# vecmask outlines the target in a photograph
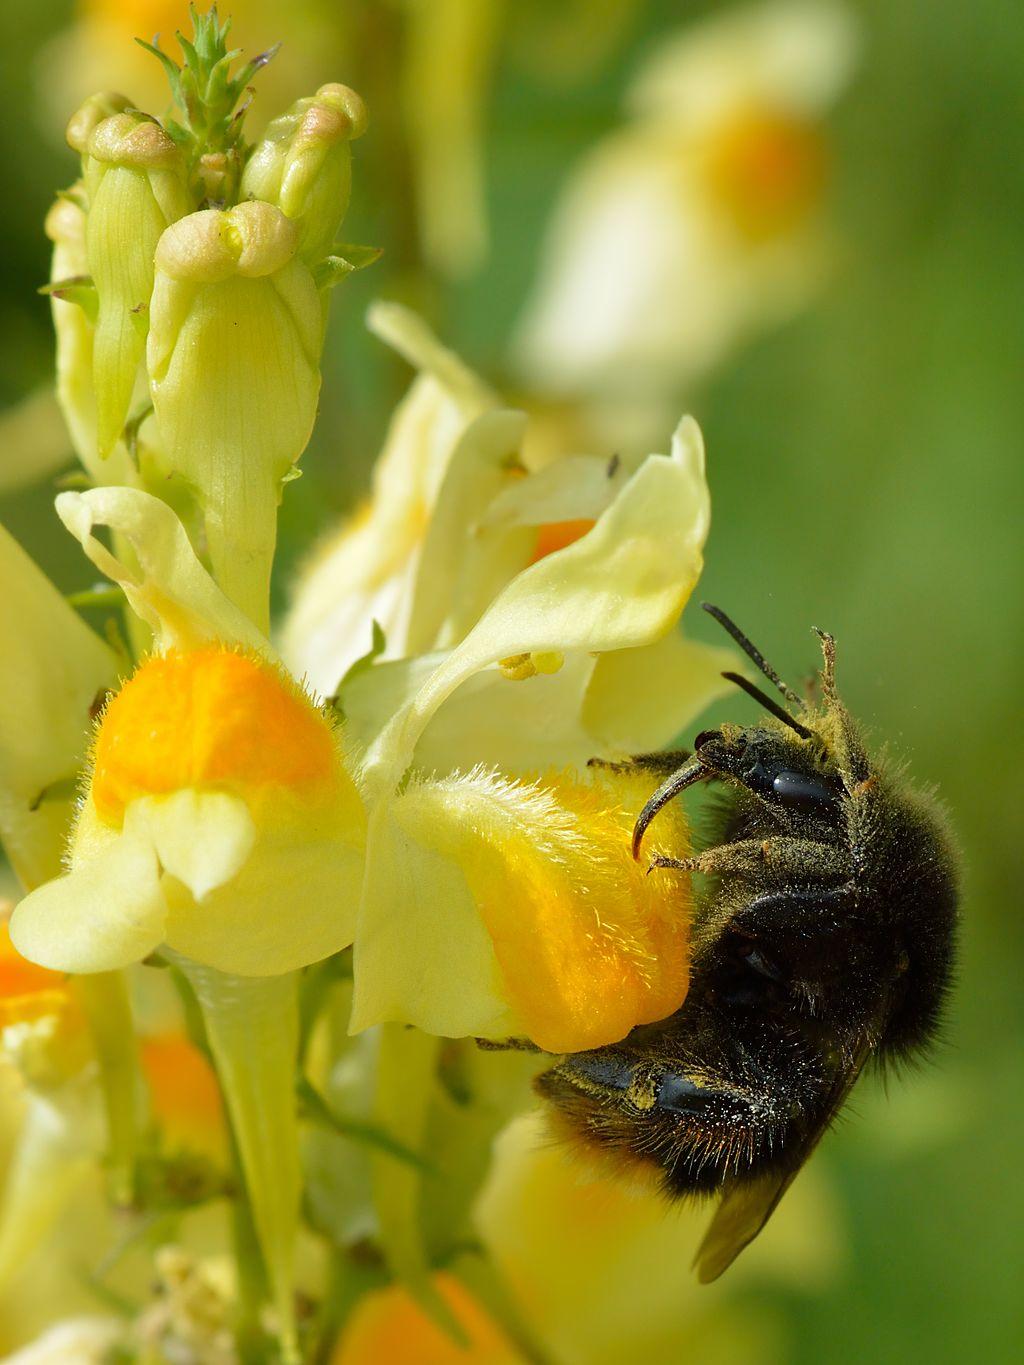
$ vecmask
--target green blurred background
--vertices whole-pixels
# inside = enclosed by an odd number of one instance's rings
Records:
[[[782,1301],[791,1362],[1019,1360],[1024,1349],[1024,1181],[1019,1168],[1024,1145],[1024,930],[1019,912],[1024,794],[1018,668],[1024,655],[1021,524],[1024,495],[1020,378],[1024,300],[1024,185],[1020,173],[1024,103],[1024,9],[1014,0],[873,0],[855,5],[865,43],[857,75],[832,118],[835,212],[844,242],[843,263],[819,301],[796,320],[747,345],[687,399],[706,432],[715,519],[703,592],[738,616],[783,673],[797,679],[816,664],[810,624],[826,626],[839,637],[842,687],[853,710],[944,795],[964,848],[964,916],[960,976],[944,1037],[932,1061],[886,1095],[868,1080],[818,1157],[839,1190],[847,1255],[831,1289]],[[467,359],[500,382],[506,341],[534,273],[544,226],[559,184],[591,142],[616,124],[627,75],[661,36],[721,5],[667,3],[565,5],[563,18],[592,30],[563,79],[543,3],[520,4],[503,16],[484,106],[491,247],[481,269],[454,284],[429,276],[409,242],[397,109],[387,105],[396,17],[386,0],[341,5],[303,1],[282,9],[267,37],[311,43],[308,85],[339,77],[370,95],[375,126],[356,149],[356,195],[346,235],[385,246],[384,262],[338,291],[328,346],[321,424],[282,514],[284,569],[362,486],[403,373],[361,329],[365,303],[380,291],[416,301]],[[54,191],[76,173],[51,111],[64,106],[53,45],[75,19],[70,3],[36,0],[32,6],[0,6],[0,81],[6,94],[0,148],[8,188],[0,224],[0,400],[11,406],[45,380],[52,360],[48,307],[34,292],[49,270],[41,223]],[[52,483],[4,497],[0,517],[66,589],[87,585],[92,575],[52,516]],[[156,5],[91,5],[151,33]],[[692,631],[714,639],[710,623],[694,619]]]

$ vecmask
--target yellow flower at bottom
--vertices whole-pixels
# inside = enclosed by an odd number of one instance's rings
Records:
[[[91,780],[71,843],[70,873],[38,889],[18,906],[12,922],[15,943],[26,955],[48,966],[71,971],[99,971],[129,964],[163,944],[196,962],[248,976],[275,975],[318,960],[349,942],[361,859],[362,809],[332,726],[285,674],[260,656],[214,644],[147,659],[108,705],[97,732]]]
[[[518,1117],[497,1138],[488,1177],[475,1207],[475,1227],[492,1261],[533,1333],[559,1365],[632,1365],[636,1362],[738,1361],[758,1365],[786,1358],[779,1339],[780,1319],[770,1305],[760,1312],[747,1297],[740,1308],[733,1290],[753,1285],[777,1291],[822,1290],[833,1280],[842,1262],[841,1219],[817,1162],[803,1170],[767,1229],[728,1276],[710,1286],[701,1286],[689,1269],[710,1215],[707,1206],[687,1201],[668,1202],[654,1181],[623,1180],[618,1165],[612,1170],[582,1161],[579,1153],[553,1143],[543,1114],[536,1112]]]
[[[434,1277],[434,1286],[447,1304],[468,1338],[467,1346],[460,1346],[426,1315],[406,1289],[396,1284],[362,1297],[331,1360],[331,1365],[517,1365],[523,1358],[457,1278],[441,1272]]]

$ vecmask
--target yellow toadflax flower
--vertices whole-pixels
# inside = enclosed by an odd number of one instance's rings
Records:
[[[823,213],[829,147],[822,119],[849,78],[855,46],[852,18],[838,5],[795,0],[772,1],[718,15],[666,42],[636,77],[628,97],[629,123],[593,149],[569,183],[556,212],[540,281],[522,321],[516,352],[521,371],[537,391],[581,395],[606,410],[659,411],[751,332],[782,320],[804,305],[820,287],[832,253]]]
[[[154,630],[157,648],[108,703],[98,725],[88,780],[70,845],[68,871],[27,896],[14,911],[11,936],[26,957],[58,969],[92,974],[126,966],[159,949],[183,970],[198,998],[238,1142],[254,1216],[274,1292],[285,1352],[294,1351],[291,1262],[298,1215],[299,1179],[293,1091],[298,1028],[296,971],[351,942],[362,862],[363,810],[332,724],[283,672],[256,628],[219,590],[194,555],[184,530],[167,506],[139,490],[104,489],[60,496],[57,509],[95,563],[123,586],[138,614]],[[106,525],[130,547],[130,570],[93,535],[96,525]]]
[[[370,808],[365,881],[356,937],[353,1029],[388,1020],[409,1022],[441,1036],[527,1036],[551,1051],[572,1051],[623,1036],[634,1024],[673,1012],[686,990],[687,884],[656,895],[630,859],[627,834],[643,797],[627,779],[549,770],[579,760],[580,669],[585,674],[594,661],[655,647],[671,632],[699,574],[708,514],[702,447],[694,424],[681,425],[670,456],[649,456],[583,536],[527,566],[507,584],[454,649],[432,659],[425,674],[400,663],[378,665],[382,675],[404,670],[407,695],[369,742],[361,773]],[[448,754],[442,733],[422,767],[419,746],[432,721],[449,707],[460,722]],[[488,730],[473,726],[474,704],[461,698],[477,684],[487,689],[491,729],[509,762],[496,764]],[[517,763],[516,740],[533,756],[546,751],[548,764]],[[476,745],[490,772],[463,762]],[[353,681],[353,688],[374,685],[372,668]],[[560,693],[560,673],[575,681]],[[682,846],[686,835],[680,826],[672,837]],[[350,689],[342,687],[341,705],[349,706]],[[531,719],[547,733],[530,735]]]
[[[699,575],[709,516],[701,437],[692,420],[681,424],[670,455],[613,464],[580,456],[530,473],[520,459],[525,419],[507,410],[409,314],[392,306],[371,312],[371,323],[422,369],[399,411],[378,470],[371,510],[344,531],[301,581],[283,637],[290,665],[339,697],[352,740],[364,747],[361,780],[370,806],[366,872],[355,938],[354,1031],[385,1021],[411,1022],[431,1034],[458,1037],[524,1035],[556,1053],[595,1046],[676,1009],[686,988],[688,888],[681,878],[673,897],[643,877],[629,855],[629,830],[644,797],[622,776],[585,768],[590,757],[611,758],[663,744],[719,689],[723,653],[686,643],[676,633],[679,615]],[[371,643],[371,621],[384,619],[384,651],[340,676]],[[680,825],[671,836],[680,850],[687,839]]]

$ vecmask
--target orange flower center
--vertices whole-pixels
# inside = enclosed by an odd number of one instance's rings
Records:
[[[569,546],[591,530],[595,523],[593,519],[582,518],[550,523],[541,526],[538,531],[536,544],[530,563],[534,563],[557,551]]]
[[[119,824],[129,801],[144,795],[165,795],[185,788],[213,788],[233,790],[251,800],[284,789],[305,800],[315,800],[335,787],[340,768],[332,732],[324,718],[273,664],[214,644],[188,653],[171,653],[146,660],[106,708],[96,742],[91,794],[98,815],[109,824]]]
[[[826,177],[827,157],[823,137],[814,126],[790,116],[761,110],[744,113],[721,126],[711,140],[708,152],[707,173],[713,196],[733,220],[740,232],[753,241],[765,240],[796,228],[820,201]]]

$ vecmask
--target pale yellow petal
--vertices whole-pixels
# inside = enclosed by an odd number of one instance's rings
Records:
[[[499,536],[486,526],[486,510],[501,490],[521,481],[515,468],[525,435],[526,417],[520,412],[495,409],[481,414],[467,427],[453,449],[421,545],[404,651],[411,655],[461,638],[501,587],[528,561],[531,537],[521,534]]]
[[[583,724],[582,711],[597,659],[579,650],[556,672],[513,682],[496,666],[487,667],[469,679],[431,719],[416,744],[414,759],[417,769],[442,776],[456,770],[468,771],[478,765],[517,775],[562,766],[584,767],[590,758],[610,752]],[[444,656],[433,654],[376,665],[354,677],[343,691],[341,699],[352,739],[361,748],[370,748],[392,715],[412,700]]]
[[[244,800],[224,792],[184,789],[167,796],[141,798],[132,804],[133,826],[148,833],[162,869],[186,885],[196,901],[201,901],[212,891],[237,875],[252,851],[256,840],[256,828]]]
[[[585,519],[596,520],[609,506],[632,472],[624,461],[585,455],[566,455],[507,487],[492,501],[481,523],[483,527],[534,526]]]
[[[737,656],[728,649],[705,645],[673,632],[650,646],[604,654],[597,660],[582,704],[582,726],[592,738],[594,752],[606,757],[609,753],[634,754],[659,750],[670,744],[696,716],[733,686],[721,677],[724,670],[737,668]]]
[[[394,1021],[413,1023],[426,1032],[446,1036],[510,1036],[518,1022],[501,993],[501,978],[492,945],[458,864],[425,843],[414,803],[374,827],[367,851],[366,876],[354,952],[354,993],[349,1031],[357,1032],[379,1023]]]
[[[104,690],[116,683],[118,662],[112,651],[90,630],[4,528],[0,527],[0,648],[8,681],[0,716],[0,835],[22,883],[30,888],[57,873],[71,813],[76,773],[85,757],[91,729],[91,709]]]
[[[687,28],[665,41],[638,74],[627,99],[632,112],[642,117],[657,118],[692,128],[718,116],[722,109],[759,106],[804,112],[819,112],[836,98],[850,78],[857,55],[858,35],[855,17],[848,6],[827,0],[777,0],[771,3],[729,9],[698,26]]]
[[[693,420],[684,419],[674,437],[671,457],[649,456],[590,532],[566,548],[535,563],[513,580],[462,642],[437,669],[405,713],[395,718],[368,756],[367,776],[383,783],[396,780],[411,760],[418,737],[439,707],[463,682],[486,666],[506,657],[538,651],[562,652],[578,648],[597,653],[649,644],[663,636],[675,623],[702,569],[702,550],[709,523],[709,503],[700,433]]]
[[[433,376],[469,418],[497,403],[494,392],[452,351],[442,345],[421,317],[410,309],[391,301],[376,301],[368,310],[367,327],[397,351],[416,368]]]
[[[168,907],[165,939],[170,948],[195,961],[238,976],[268,976],[291,971],[327,957],[352,942],[364,866],[360,851],[330,830],[318,830],[313,816],[302,833],[262,834],[256,847],[235,876],[197,900],[183,884],[165,879],[163,885]]]
[[[371,326],[412,360],[424,367],[393,414],[382,452],[374,468],[372,502],[346,521],[314,555],[295,586],[282,635],[282,652],[290,668],[324,695],[330,694],[349,666],[369,649],[374,619],[384,630],[389,658],[409,653],[408,634],[421,550],[450,461],[468,425],[496,403],[487,390],[453,354],[444,350],[416,316],[396,305],[377,305],[371,312]]]
[[[99,488],[83,493],[65,492],[56,499],[57,514],[97,568],[124,589],[127,599],[139,617],[153,629],[158,649],[188,649],[213,640],[242,645],[273,657],[266,639],[246,615],[225,596],[198,560],[182,524],[167,504],[140,490],[121,488]],[[137,564],[131,566],[118,559],[93,533],[96,527],[107,526],[131,547]]]
[[[160,887],[158,861],[151,842],[144,834],[133,836],[127,821],[124,836],[111,840],[99,855],[82,860],[71,872],[44,884],[19,903],[11,918],[11,938],[20,953],[31,960],[63,972],[99,972],[125,967],[146,957],[163,939],[166,907]]]

